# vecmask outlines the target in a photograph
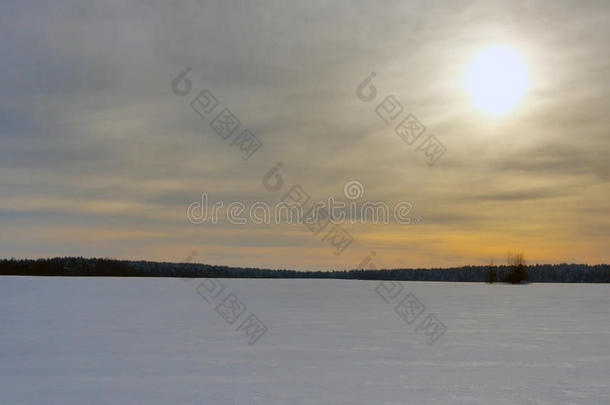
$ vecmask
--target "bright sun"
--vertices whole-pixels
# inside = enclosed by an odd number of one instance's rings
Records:
[[[464,86],[471,96],[476,107],[494,115],[502,115],[509,111],[520,99],[528,88],[528,78],[527,69],[519,54],[507,47],[499,45],[493,45],[480,50],[474,57],[467,68],[465,77]]]

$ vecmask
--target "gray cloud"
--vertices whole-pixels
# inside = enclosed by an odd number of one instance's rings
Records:
[[[159,259],[175,259],[188,253],[180,217],[188,204],[206,190],[222,199],[277,199],[261,187],[262,174],[281,160],[288,185],[301,184],[316,199],[342,194],[343,183],[356,178],[365,184],[369,200],[413,201],[420,214],[430,218],[420,229],[448,242],[460,227],[493,233],[499,204],[524,203],[528,219],[538,216],[541,225],[550,219],[531,203],[541,200],[575,222],[593,223],[608,191],[608,153],[607,76],[610,66],[607,48],[609,7],[606,2],[484,1],[389,1],[382,4],[360,1],[286,3],[279,1],[188,1],[175,4],[153,1],[85,3],[74,0],[23,2],[8,0],[0,4],[0,193],[1,255],[69,253],[69,249],[42,236],[31,242],[10,236],[37,227],[44,236],[53,230],[91,228],[150,232],[158,243]],[[473,109],[458,85],[467,56],[486,43],[511,42],[524,52],[532,71],[532,87],[521,105],[508,118],[493,124]],[[187,106],[195,91],[208,88],[264,141],[264,148],[246,163]],[[391,93],[449,149],[438,165],[428,168],[423,155],[407,145],[375,115],[374,106]],[[285,229],[279,228],[259,242],[260,230],[252,229],[231,237],[211,228],[204,242],[213,245],[214,238],[244,254],[239,263],[260,259],[267,252],[244,249],[249,246],[285,247]],[[70,244],[75,254],[132,257],[140,256],[151,239],[136,233],[126,242],[96,244],[75,234]],[[296,267],[311,247],[305,234],[294,236],[295,264],[283,253],[265,264]],[[179,99],[170,90],[170,81],[187,65],[192,67],[193,94]],[[379,99],[366,105],[355,98],[355,87],[374,70]],[[393,233],[383,227],[374,231],[352,228],[353,234],[369,241],[369,232]],[[577,228],[598,238],[608,224]],[[103,200],[113,207],[127,204],[125,209],[89,212]],[[319,256],[319,266],[342,265],[341,259]],[[436,247],[421,250],[421,266]],[[442,257],[474,257],[454,251]],[[571,211],[566,201],[578,202],[579,211]],[[531,225],[516,218],[515,229]],[[218,256],[235,265],[225,250]]]

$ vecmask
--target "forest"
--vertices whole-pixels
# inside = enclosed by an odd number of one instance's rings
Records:
[[[367,270],[362,269],[319,271],[303,271],[280,269],[243,268],[194,263],[179,263],[140,261],[131,261],[102,258],[59,257],[33,260],[4,259],[0,260],[0,275],[87,277],[172,277],[195,278],[301,278],[379,280],[424,281],[477,282],[489,282],[490,271],[494,276],[494,281],[510,281],[510,275],[513,270],[510,265],[491,266],[467,266],[447,268],[410,268]],[[537,264],[525,266],[526,280],[530,282],[586,283],[610,283],[610,265],[605,265],[565,264]]]

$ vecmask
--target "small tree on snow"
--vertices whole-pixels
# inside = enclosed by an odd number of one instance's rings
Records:
[[[524,281],[527,281],[526,265],[523,253],[507,253],[507,259],[508,273],[503,281],[508,282],[514,284],[519,284]]]
[[[493,259],[492,259],[486,269],[485,276],[485,282],[491,284],[497,281],[496,278],[496,270],[494,264]]]

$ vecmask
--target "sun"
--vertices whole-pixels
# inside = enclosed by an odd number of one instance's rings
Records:
[[[481,49],[473,58],[465,71],[464,87],[469,92],[476,107],[490,114],[498,116],[505,114],[514,107],[528,89],[528,75],[527,68],[521,56],[511,48],[501,45],[494,45]]]

